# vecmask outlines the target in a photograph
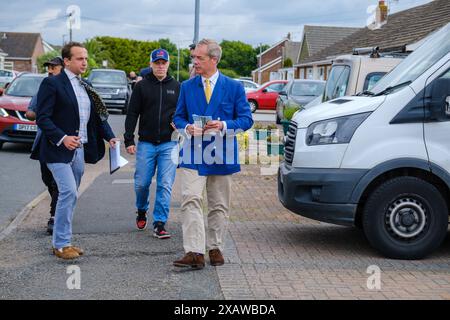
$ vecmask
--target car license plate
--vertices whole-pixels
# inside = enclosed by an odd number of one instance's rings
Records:
[[[15,126],[15,130],[19,131],[23,131],[36,132],[37,130],[37,125],[20,124],[16,124]]]
[[[107,95],[103,94],[102,93],[101,98],[108,99],[109,99],[113,96],[110,95]]]

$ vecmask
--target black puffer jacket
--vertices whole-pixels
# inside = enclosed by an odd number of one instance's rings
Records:
[[[160,81],[155,77],[153,73],[150,73],[142,80],[135,85],[128,108],[125,124],[125,147],[135,145],[134,136],[135,128],[139,117],[139,131],[138,129],[139,140],[158,144],[170,141],[173,130],[170,124],[173,116],[175,112],[179,94],[180,84],[172,77],[169,74],[164,80]]]

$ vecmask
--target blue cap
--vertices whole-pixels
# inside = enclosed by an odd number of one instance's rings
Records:
[[[155,62],[159,60],[162,60],[169,61],[169,55],[167,51],[163,49],[159,48],[161,49],[157,49],[153,51],[152,50],[151,57],[151,62]]]

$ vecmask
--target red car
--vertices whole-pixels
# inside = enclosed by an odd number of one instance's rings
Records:
[[[283,90],[284,86],[289,82],[286,80],[276,80],[267,82],[255,91],[246,93],[246,96],[251,108],[251,111],[254,112],[258,109],[275,110],[276,108],[276,104],[279,92]]]
[[[45,75],[41,74],[22,74],[13,80],[6,90],[0,94],[0,150],[5,142],[18,143],[25,143],[32,144],[35,138],[37,130],[37,126],[34,121],[30,121],[26,119],[25,114],[32,97],[36,94]]]

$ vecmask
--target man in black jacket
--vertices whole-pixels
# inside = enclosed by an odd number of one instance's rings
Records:
[[[151,54],[151,66],[152,72],[146,75],[143,80],[136,84],[131,97],[126,119],[124,136],[126,149],[129,154],[136,154],[135,188],[137,213],[136,223],[138,230],[144,230],[147,225],[147,211],[149,207],[149,190],[153,176],[157,170],[157,185],[155,203],[153,213],[153,224],[154,236],[160,239],[170,238],[170,234],[166,231],[165,226],[168,219],[171,194],[176,172],[177,162],[177,140],[172,141],[173,129],[171,125],[173,115],[176,109],[180,86],[178,82],[168,74],[169,63],[169,53],[163,49],[156,49]],[[134,138],[134,131],[139,118],[139,141],[136,148]]]

